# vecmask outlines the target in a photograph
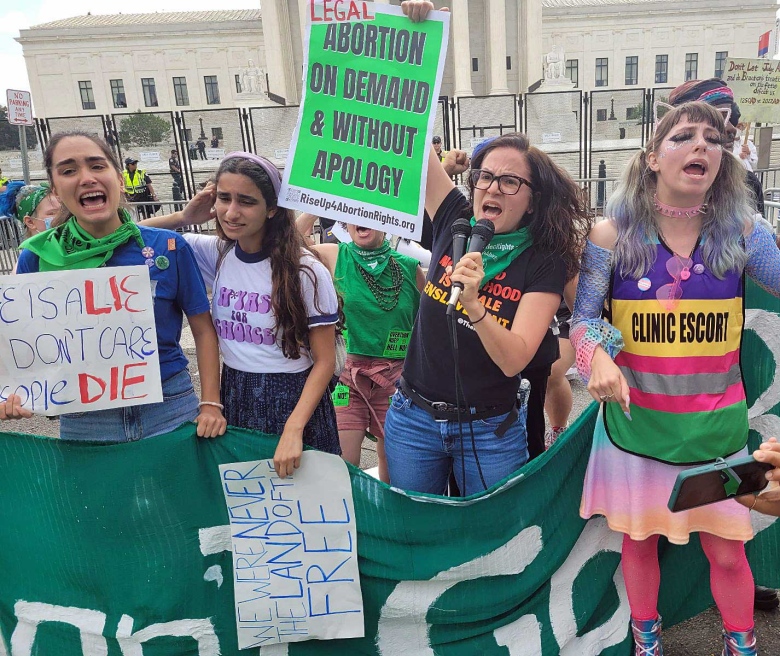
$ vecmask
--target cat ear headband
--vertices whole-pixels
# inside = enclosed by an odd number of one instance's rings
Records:
[[[654,126],[657,126],[660,121],[668,112],[676,108],[660,100],[656,100],[653,105]],[[728,124],[731,116],[732,111],[730,107],[714,107],[721,115],[724,121],[724,125]]]

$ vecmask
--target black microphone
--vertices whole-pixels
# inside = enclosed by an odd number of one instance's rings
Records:
[[[482,219],[472,228],[468,251],[470,253],[482,253],[493,237],[495,232],[495,227],[493,223],[486,219]],[[448,303],[449,306],[455,307],[462,290],[462,285],[459,283],[454,283],[452,293]]]
[[[463,217],[456,220],[451,227],[451,232],[453,239],[453,253],[452,257],[453,261],[453,269],[464,255],[466,251],[468,240],[472,233],[472,227],[469,218]],[[458,296],[463,287],[461,283],[453,283],[453,294],[455,294],[455,290],[461,290],[457,292]],[[454,304],[451,299],[450,304]]]

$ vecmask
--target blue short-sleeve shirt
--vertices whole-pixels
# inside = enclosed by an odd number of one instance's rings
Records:
[[[139,226],[145,247],[151,248],[153,252],[142,253],[142,249],[134,239],[116,249],[106,265],[111,267],[137,265],[143,265],[148,260],[154,260],[154,264],[149,267],[151,282],[162,382],[167,380],[187,367],[188,361],[179,343],[181,335],[184,314],[192,316],[211,310],[205,287],[192,250],[180,235],[173,231]],[[30,251],[22,249],[17,266],[17,274],[39,272],[39,257]]]

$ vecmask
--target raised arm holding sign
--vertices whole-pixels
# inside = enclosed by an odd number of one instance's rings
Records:
[[[426,156],[428,152],[448,40],[449,15],[445,12],[431,12],[425,22],[410,22],[399,7],[362,2],[356,11],[331,11],[327,2],[314,1],[310,6],[307,23],[304,95],[290,151],[291,165],[286,169],[280,196],[284,206],[410,238],[419,238],[422,230],[423,192],[426,180]],[[427,3],[404,3],[420,16],[420,7]]]

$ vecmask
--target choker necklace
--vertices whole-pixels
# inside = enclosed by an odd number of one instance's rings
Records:
[[[708,204],[704,203],[688,208],[679,208],[665,204],[658,200],[657,195],[654,195],[653,202],[656,211],[665,216],[675,218],[690,218],[699,214],[705,214]]]

